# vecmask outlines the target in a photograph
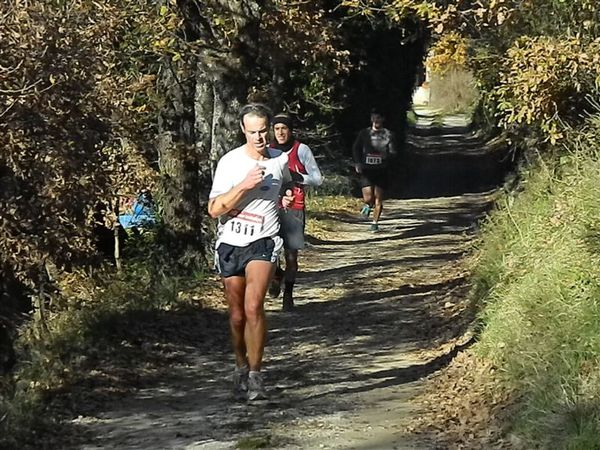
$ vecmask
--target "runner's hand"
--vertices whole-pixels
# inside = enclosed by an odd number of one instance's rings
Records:
[[[240,187],[245,190],[250,190],[262,183],[264,176],[264,168],[257,165],[249,171],[244,180],[240,183]]]
[[[284,209],[287,209],[292,203],[294,199],[294,197],[293,193],[291,189],[287,189],[284,196],[282,196],[281,201],[281,203]]]
[[[355,164],[355,169],[356,173],[361,174],[362,174],[362,165],[360,164]]]

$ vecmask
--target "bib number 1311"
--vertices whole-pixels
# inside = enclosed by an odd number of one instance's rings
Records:
[[[253,236],[255,231],[255,225],[250,223],[242,223],[241,221],[231,220],[230,222],[231,226],[231,230],[236,233],[251,236]]]

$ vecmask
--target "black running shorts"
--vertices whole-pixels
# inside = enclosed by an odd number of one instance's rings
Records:
[[[244,247],[233,246],[225,243],[221,243],[216,250],[215,258],[216,268],[220,275],[225,278],[233,276],[245,276],[245,271],[247,264],[251,261],[267,261],[273,263],[277,262],[277,254],[282,244],[277,246],[272,238],[262,238]],[[282,239],[278,237],[274,239]]]
[[[369,169],[363,168],[362,172],[360,175],[360,180],[361,188],[370,187],[378,187],[384,190],[388,190],[389,181],[389,177],[387,168]]]

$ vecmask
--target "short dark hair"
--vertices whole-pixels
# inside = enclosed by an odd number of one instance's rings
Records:
[[[370,114],[373,115],[378,115],[382,117],[385,117],[385,115],[382,110],[376,107],[373,107]]]
[[[246,115],[254,115],[254,116],[267,119],[268,124],[270,124],[272,119],[272,113],[270,109],[265,105],[261,103],[250,103],[243,106],[240,110],[238,115],[240,123],[243,128],[244,125],[243,120]]]

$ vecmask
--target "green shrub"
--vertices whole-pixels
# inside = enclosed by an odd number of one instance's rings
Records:
[[[475,299],[481,303],[483,330],[478,349],[498,366],[508,382],[523,392],[523,413],[519,420],[515,419],[517,429],[534,445],[550,448],[600,449],[597,437],[600,433],[600,255],[600,154],[596,137],[600,134],[593,128],[581,134],[571,143],[577,150],[555,162],[541,164],[526,176],[523,191],[516,198],[505,197],[483,228],[475,273]]]

